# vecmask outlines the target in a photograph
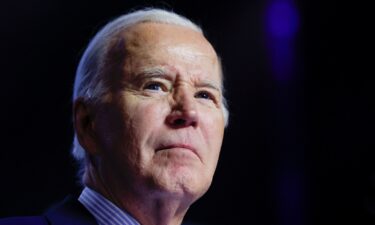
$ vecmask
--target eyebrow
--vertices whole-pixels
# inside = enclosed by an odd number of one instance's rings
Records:
[[[212,82],[208,81],[203,81],[201,82],[196,86],[201,88],[202,87],[213,89],[219,92],[220,94],[221,92],[221,88]]]
[[[136,77],[139,77],[139,79],[145,78],[162,77],[168,77],[168,72],[165,68],[161,67],[153,67],[149,68],[145,68],[143,69],[138,73],[137,73]]]
[[[172,80],[172,76],[167,74],[171,74],[165,68],[161,67],[147,67],[143,69],[138,73],[137,73],[134,79],[137,80],[141,80],[149,78],[161,78],[169,80]]]
[[[161,78],[169,80],[173,80],[173,79],[170,74],[171,74],[171,71],[163,67],[147,67],[143,69],[136,75],[136,80],[140,80],[148,78]],[[196,85],[196,87],[201,88],[203,87],[212,89],[217,91],[221,94],[221,85],[218,85],[208,80],[203,80]]]

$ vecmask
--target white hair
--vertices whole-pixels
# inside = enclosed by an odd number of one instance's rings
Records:
[[[103,73],[105,59],[111,47],[111,41],[122,33],[125,29],[137,24],[147,22],[152,22],[170,24],[176,25],[188,28],[203,34],[202,29],[191,21],[186,18],[169,11],[158,9],[149,9],[138,10],[121,16],[110,22],[99,31],[90,42],[83,55],[79,63],[76,73],[73,95],[73,102],[78,98],[83,98],[89,101],[97,102],[101,101],[103,96],[109,91],[109,88],[104,81],[105,72]],[[79,143],[77,138],[77,134],[75,132],[73,144],[72,154],[76,160],[81,161],[85,160],[85,152]],[[225,98],[222,96],[223,108],[223,112],[226,125],[227,123],[229,114],[227,108]]]

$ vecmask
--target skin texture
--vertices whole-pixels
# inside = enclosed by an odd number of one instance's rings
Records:
[[[100,104],[91,105],[82,99],[77,99],[74,106],[75,127],[80,143],[89,154],[85,177],[85,184],[97,191],[131,214],[143,225],[154,224],[180,224],[189,206],[207,191],[211,183],[218,160],[224,132],[224,118],[222,113],[220,68],[217,56],[211,45],[200,33],[180,26],[156,23],[140,23],[124,30],[120,37],[114,40],[107,56],[105,73],[111,86],[110,91]]]

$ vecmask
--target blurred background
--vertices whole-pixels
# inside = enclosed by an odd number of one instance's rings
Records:
[[[355,74],[348,76],[343,75],[347,65],[338,60],[339,36],[337,30],[343,21],[337,17],[336,6],[333,2],[280,0],[214,1],[182,0],[178,1],[72,0],[3,0],[0,4],[1,109],[0,194],[0,217],[39,214],[50,205],[79,190],[75,174],[76,166],[69,153],[73,134],[71,120],[71,93],[76,66],[87,43],[99,28],[115,17],[130,10],[153,6],[170,9],[191,19],[201,26],[223,60],[228,103],[231,112],[229,126],[226,131],[221,157],[212,187],[204,197],[192,206],[187,216],[188,220],[211,224],[234,225],[239,224],[264,225],[361,224],[374,224],[375,207],[374,118],[373,83]]]

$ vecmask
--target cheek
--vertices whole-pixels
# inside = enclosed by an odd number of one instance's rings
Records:
[[[202,127],[204,134],[206,140],[212,145],[214,145],[212,147],[220,148],[223,139],[224,131],[224,121],[223,116],[221,112],[208,112],[206,113],[205,113],[202,119]]]
[[[127,137],[133,140],[133,145],[139,149],[140,149],[142,156],[148,158],[143,160],[151,159],[153,151],[149,151],[155,139],[164,125],[165,120],[165,116],[168,112],[167,113],[168,108],[164,101],[160,101],[148,99],[136,99],[138,100],[131,103],[133,104],[127,104],[127,108],[129,113],[129,121],[126,129],[131,132],[131,136]]]
[[[224,134],[224,122],[223,117],[221,114],[217,113],[208,113],[206,117],[201,119],[204,119],[204,122],[202,122],[202,133],[208,147],[207,152],[210,156],[210,160],[214,161],[215,166],[218,159],[221,148],[223,138]]]
[[[127,166],[139,172],[139,168],[145,166],[152,158],[153,152],[149,147],[149,143],[152,142],[153,134],[158,133],[159,128],[163,123],[162,114],[166,107],[161,104],[137,98],[127,96],[126,100],[123,104],[118,106],[117,110],[112,110],[117,113],[106,114],[107,120],[102,125],[108,129],[103,129],[102,135],[106,136],[105,141],[106,154],[112,161],[116,161],[119,164],[126,164],[119,167]]]
[[[137,134],[141,136],[146,133],[150,132],[164,123],[167,106],[161,101],[159,102],[154,101],[150,101],[144,100],[146,101],[140,101],[135,104],[131,105],[129,108],[130,115],[129,116],[131,123],[131,127],[128,128],[132,129],[137,130]]]

